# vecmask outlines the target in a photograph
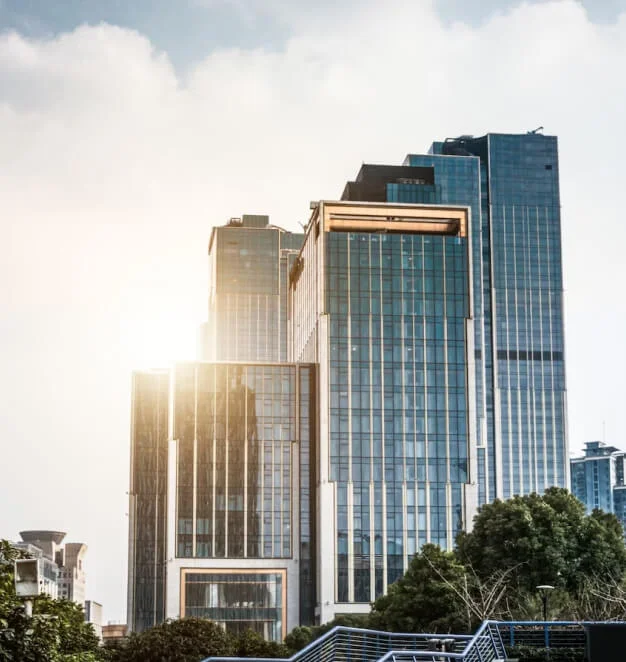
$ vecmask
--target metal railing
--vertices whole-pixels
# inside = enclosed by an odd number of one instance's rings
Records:
[[[525,646],[544,648],[569,648],[582,649],[585,645],[585,627],[594,622],[552,621],[548,622],[532,621],[505,622],[501,621],[485,621],[473,635],[393,633],[340,626],[334,628],[309,644],[289,658],[283,660],[259,658],[209,657],[201,662],[451,662],[455,661],[470,662],[493,662],[507,659],[506,647]]]
[[[286,660],[270,660],[274,662],[377,662],[393,651],[397,655],[410,651],[410,655],[402,659],[411,660],[431,660],[437,652],[433,647],[444,640],[458,652],[465,648],[472,635],[449,635],[422,633],[418,634],[408,633],[394,633],[356,628],[338,626],[316,639]],[[271,662],[266,658],[209,657],[201,662]],[[427,656],[422,656],[425,651]]]
[[[598,622],[594,621],[547,621],[543,622],[533,621],[513,621],[511,622],[498,622],[498,628],[502,639],[507,647],[522,646],[549,648],[584,648],[586,640],[585,627]]]

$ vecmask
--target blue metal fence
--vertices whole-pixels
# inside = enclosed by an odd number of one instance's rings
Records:
[[[546,622],[528,621],[516,621],[514,622],[499,622],[498,627],[502,638],[508,647],[519,646],[524,646],[548,648],[583,648],[585,644],[585,626],[592,622],[553,621]]]
[[[344,627],[335,627],[286,660],[272,660],[261,658],[210,657],[201,662],[451,662],[455,661],[470,662],[494,662],[507,659],[506,648],[520,645],[544,648],[585,648],[585,627],[593,622],[552,621],[548,622],[528,621],[505,622],[499,621],[485,621],[474,635],[392,633],[372,630]]]

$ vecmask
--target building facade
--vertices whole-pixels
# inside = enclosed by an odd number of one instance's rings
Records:
[[[209,321],[203,325],[200,358],[210,360],[257,361],[285,361],[287,357],[287,287],[289,270],[302,244],[303,235],[289,232],[269,224],[269,217],[261,215],[244,215],[240,218],[232,218],[227,225],[213,228],[209,244]]]
[[[370,610],[370,603],[404,573],[412,556],[427,541],[451,548],[457,533],[472,520],[477,499],[471,477],[475,472],[473,350],[470,279],[470,209],[464,207],[343,202],[321,202],[315,206],[300,257],[292,272],[291,301],[293,320],[291,342],[292,359],[317,363],[319,372],[319,433],[317,510],[318,520],[317,616],[322,623],[332,619],[335,614]]]
[[[83,543],[68,543],[62,544],[66,534],[64,532],[43,530],[20,531],[22,541],[13,545],[42,560],[44,580],[46,584],[48,594],[52,597],[70,600],[83,607],[85,603],[86,577],[84,563],[88,547]]]
[[[624,480],[626,465],[626,453],[617,448],[600,441],[590,441],[585,443],[584,455],[570,460],[571,468],[571,490],[574,496],[584,503],[588,514],[596,509],[615,514],[626,528],[626,485]]]
[[[136,376],[136,399],[144,398],[148,413],[143,430],[136,421],[132,464],[154,474],[154,446],[167,450],[155,453],[163,462],[163,488],[135,479],[131,499],[131,553],[129,567],[129,629],[142,630],[167,618],[194,616],[209,618],[235,633],[251,628],[271,640],[282,641],[287,632],[301,622],[314,622],[314,517],[312,495],[311,447],[315,442],[315,369],[311,366],[282,363],[262,364],[196,362],[176,365],[170,372]],[[153,444],[138,443],[142,437],[153,439]],[[161,401],[169,401],[169,409],[161,410]],[[165,508],[160,507],[162,494],[166,499]],[[140,507],[143,502],[155,504],[151,507]],[[167,431],[162,434],[161,425],[165,423]]]
[[[474,231],[471,240],[474,332],[474,377],[477,403],[475,429],[477,443],[478,495],[480,504],[514,495],[541,492],[553,485],[568,487],[567,399],[565,378],[560,208],[557,138],[536,133],[518,135],[490,134],[476,139],[470,136],[433,143],[429,155],[408,154],[403,166],[363,166],[356,180],[346,186],[343,199],[387,202],[467,205],[471,210]]]
[[[169,430],[169,370],[152,370],[134,373],[132,382],[130,475],[129,498],[129,544],[127,606],[128,627],[132,631],[141,631],[165,620],[165,594],[167,535],[167,461]]]
[[[59,571],[57,563],[46,555],[43,550],[33,544],[21,541],[19,542],[11,543],[14,548],[26,553],[29,558],[38,559],[38,569],[41,583],[40,590],[41,594],[47,595],[53,599],[59,598],[58,581]]]
[[[96,601],[90,600],[86,600],[84,605],[85,615],[85,621],[91,624],[95,634],[101,642],[103,641],[102,626],[103,626],[102,615],[102,605]]]
[[[84,564],[87,551],[87,546],[82,543],[66,543],[61,551],[57,556],[57,562],[59,566],[59,596],[74,602],[82,606],[85,604],[86,578]]]

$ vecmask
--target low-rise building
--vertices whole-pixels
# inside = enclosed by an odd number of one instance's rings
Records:
[[[68,543],[62,544],[66,534],[65,532],[45,530],[30,530],[20,532],[21,541],[14,543],[15,547],[24,550],[34,557],[43,559],[43,573],[46,584],[46,591],[51,597],[70,600],[81,606],[85,606],[85,599],[86,577],[84,567],[84,562],[87,550],[87,546],[83,543]]]
[[[102,605],[96,601],[90,600],[86,600],[84,605],[85,615],[85,621],[91,624],[97,637],[98,637],[101,642],[103,641],[102,610]]]

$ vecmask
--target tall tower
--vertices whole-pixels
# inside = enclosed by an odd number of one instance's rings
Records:
[[[363,166],[356,180],[346,186],[343,199],[408,203],[423,202],[469,206],[474,222],[471,244],[474,315],[474,377],[476,388],[477,483],[479,503],[545,489],[552,485],[568,487],[567,397],[565,380],[560,209],[557,138],[536,133],[518,135],[491,134],[478,138],[466,136],[433,144],[428,155],[409,154],[402,166]]]
[[[261,215],[244,215],[240,218],[233,218],[225,226],[213,228],[209,244],[209,268],[210,278],[208,323],[203,326],[200,357],[205,360],[270,361],[285,361],[287,352],[287,287],[289,270],[302,244],[303,235],[289,232],[269,224],[269,217]]]
[[[411,557],[427,541],[451,548],[457,533],[471,520],[477,503],[470,477],[475,474],[475,415],[473,373],[473,332],[469,280],[471,223],[469,207],[343,202],[317,203],[309,223],[303,249],[291,273],[291,360],[317,362],[319,373],[317,480],[317,579],[320,623],[328,621],[337,613],[369,611],[370,603],[405,572]]]
[[[569,487],[569,470],[563,322],[563,280],[561,256],[561,219],[557,138],[536,133],[516,135],[492,133],[479,138],[467,136],[432,144],[430,156],[408,155],[406,164],[433,166],[441,202],[451,203],[470,198],[481,219],[481,232],[475,232],[472,249],[474,260],[473,288],[476,305],[476,379],[479,393],[478,418],[480,502],[536,491],[541,492],[552,485]],[[468,180],[464,173],[479,168],[479,179]],[[475,160],[474,168],[465,164]]]

